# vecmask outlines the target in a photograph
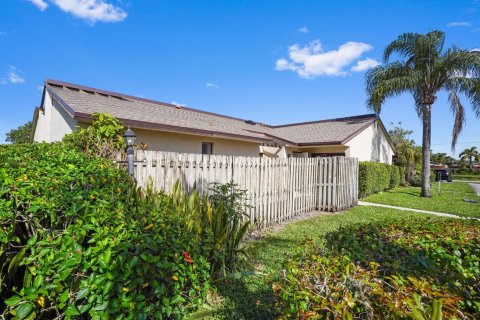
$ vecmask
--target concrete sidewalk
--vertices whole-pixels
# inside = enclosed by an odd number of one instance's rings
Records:
[[[381,207],[400,210],[402,211],[406,211],[415,212],[434,215],[437,216],[450,218],[467,219],[480,220],[480,219],[471,217],[466,217],[458,216],[453,214],[436,212],[424,210],[408,208],[389,205],[373,203],[370,202],[358,201],[358,205],[365,206],[372,206]]]
[[[480,183],[469,183],[469,184],[474,190],[479,197],[480,195]]]

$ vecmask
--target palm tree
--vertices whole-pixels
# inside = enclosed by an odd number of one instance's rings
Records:
[[[411,92],[415,101],[415,108],[423,124],[422,155],[422,186],[421,197],[431,197],[430,170],[431,120],[432,107],[437,98],[437,94],[441,89],[449,92],[449,101],[455,118],[452,135],[452,150],[454,149],[457,139],[465,121],[465,111],[458,94],[464,94],[469,100],[477,117],[480,117],[480,55],[476,52],[463,50],[454,46],[444,51],[445,34],[440,31],[433,31],[426,34],[404,33],[386,47],[384,54],[385,65],[373,68],[366,74],[366,84],[368,96],[367,106],[378,114],[385,100],[405,92]],[[389,60],[392,54],[397,54],[401,60],[389,63]]]
[[[464,150],[459,154],[461,162],[462,161],[469,160],[470,166],[471,168],[473,161],[480,161],[480,154],[476,147],[471,147],[470,149],[466,149]]]

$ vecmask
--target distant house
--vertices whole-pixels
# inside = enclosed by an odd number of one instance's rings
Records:
[[[54,80],[46,80],[41,103],[34,113],[32,140],[38,142],[49,142],[60,141],[66,133],[70,133],[78,127],[84,127],[91,123],[93,112],[108,113],[118,119],[126,126],[130,126],[137,135],[137,142],[147,144],[149,150],[157,150],[188,153],[247,156],[290,157],[346,156],[355,157],[362,161],[371,161],[391,163],[394,155],[394,147],[382,122],[376,114],[370,114],[341,118],[273,126],[256,122],[127,95]]]

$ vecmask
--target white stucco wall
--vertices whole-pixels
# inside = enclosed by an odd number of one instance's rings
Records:
[[[38,118],[33,140],[36,142],[52,142],[61,141],[65,134],[73,132],[77,126],[77,122],[73,119],[61,105],[51,98],[50,94],[46,93],[44,101],[43,110],[38,110]]]
[[[378,121],[377,121],[367,128],[351,140],[345,144],[349,147],[347,156],[358,158],[361,161],[369,161],[380,162],[390,164],[392,163],[392,157],[394,153],[381,126]]]
[[[136,143],[140,144],[141,142],[148,144],[148,150],[167,151],[185,153],[202,153],[202,142],[208,142],[213,143],[213,155],[220,155],[243,156],[249,156],[258,157],[260,152],[260,143],[241,141],[214,137],[183,134],[148,130],[137,128],[132,128],[137,136]]]

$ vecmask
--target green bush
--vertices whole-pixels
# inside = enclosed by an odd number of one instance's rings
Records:
[[[211,195],[199,196],[195,189],[189,194],[185,193],[178,181],[173,187],[172,198],[178,213],[186,217],[187,223],[191,231],[195,232],[204,249],[205,254],[211,266],[211,275],[215,278],[224,277],[234,272],[241,271],[241,267],[245,266],[246,253],[241,245],[250,225],[250,219],[245,213],[246,191],[239,188],[239,186],[232,181],[225,184],[214,183],[210,189]]]
[[[409,183],[412,186],[417,187],[421,187],[422,185],[422,176],[419,174],[415,175],[414,175],[410,178]]]
[[[94,120],[93,123],[86,128],[77,128],[77,130],[70,134],[65,135],[63,139],[63,143],[79,151],[105,158],[115,158],[118,151],[123,151],[125,144],[123,136],[125,129],[120,122],[109,114],[93,113]]]
[[[309,247],[302,247],[297,254],[285,260],[280,278],[273,286],[277,309],[281,318],[312,319],[480,319],[480,225],[479,221],[441,220],[430,218],[431,222],[413,219],[406,222],[347,226],[327,235],[327,250],[320,250]]]
[[[159,193],[154,194],[138,190],[123,170],[117,170],[111,162],[78,152],[61,144],[37,144],[17,146],[0,146],[0,309],[0,313],[7,317],[15,316],[19,319],[77,317],[98,319],[115,318],[178,318],[201,303],[209,286],[209,264],[204,257],[201,245],[187,228],[185,220],[177,213],[171,198]]]
[[[404,171],[397,166],[374,162],[359,162],[359,180],[358,184],[359,196],[360,198],[392,188],[401,184],[403,180],[402,176],[404,176]]]

